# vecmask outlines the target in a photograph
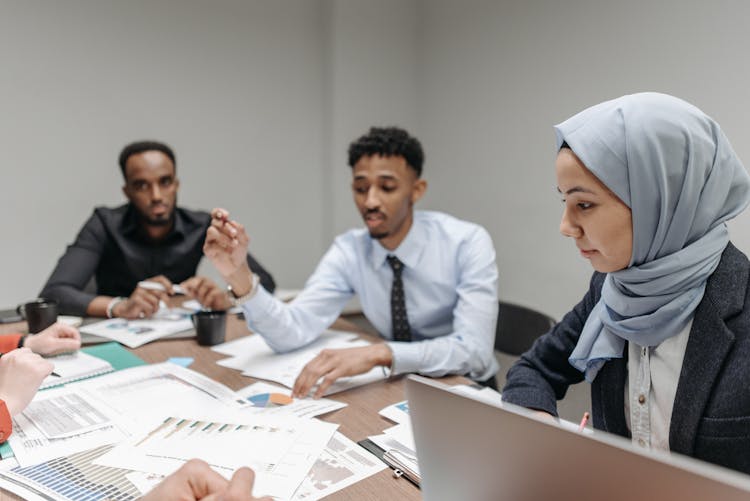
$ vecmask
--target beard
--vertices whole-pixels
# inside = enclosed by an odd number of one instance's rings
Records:
[[[154,218],[146,217],[142,217],[142,219],[147,225],[152,226],[167,226],[172,224],[174,220],[174,212],[172,212],[164,217]]]
[[[370,237],[377,240],[383,239],[389,235],[389,234],[390,233],[381,231],[382,232],[377,232],[371,231],[370,233]]]
[[[380,230],[376,229],[371,229],[373,230],[369,230],[370,237],[374,239],[379,240],[387,237],[390,233],[389,231],[381,229]],[[362,213],[362,217],[366,224],[367,221],[367,216],[370,214],[380,214],[385,220],[385,216],[377,209],[375,210],[368,210]]]
[[[144,224],[148,226],[160,227],[167,226],[171,225],[174,221],[175,217],[175,210],[174,208],[168,213],[158,217],[152,217],[148,214],[143,212],[136,208],[136,213],[140,221]]]

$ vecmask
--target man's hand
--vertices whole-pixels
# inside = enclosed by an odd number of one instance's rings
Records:
[[[42,382],[53,370],[53,364],[27,348],[20,348],[5,354],[0,358],[0,399],[4,400],[11,416],[15,416],[23,410],[33,398]]]
[[[341,377],[366,373],[376,366],[390,366],[392,362],[392,353],[387,344],[381,343],[362,347],[339,349],[325,349],[305,366],[295,382],[292,394],[295,398],[305,398],[317,383],[318,387],[313,397],[320,398],[332,383]]]
[[[240,223],[230,220],[228,211],[218,208],[212,211],[212,221],[207,231],[206,238],[203,249],[204,253],[214,265],[222,276],[234,287],[235,283],[231,279],[240,276],[247,277],[252,276],[246,258],[249,238],[244,228]],[[241,295],[248,292],[243,290]]]
[[[225,290],[221,288],[214,282],[210,279],[206,277],[192,277],[180,284],[190,295],[201,303],[205,307],[214,310],[227,310],[232,306]]]
[[[142,501],[272,501],[270,497],[256,498],[252,496],[252,489],[254,481],[254,474],[251,469],[244,467],[236,470],[230,482],[209,467],[207,463],[198,459],[192,459],[166,478],[151,491],[141,498]]]
[[[28,348],[35,353],[46,356],[67,352],[71,352],[80,348],[81,344],[80,334],[76,328],[60,322],[59,321],[37,334],[27,336],[24,341],[24,347]]]
[[[159,308],[159,301],[168,302],[169,297],[173,292],[173,286],[170,280],[162,275],[160,275],[147,279],[148,282],[154,282],[160,284],[164,290],[158,290],[137,286],[128,299],[117,304],[112,311],[113,317],[117,317],[129,319],[135,319],[151,317]]]

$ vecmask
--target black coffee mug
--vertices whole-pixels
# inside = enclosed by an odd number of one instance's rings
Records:
[[[202,310],[193,313],[191,317],[196,331],[196,338],[199,345],[210,346],[223,343],[225,339],[226,327],[226,311],[220,310]]]
[[[30,301],[17,307],[17,312],[26,319],[28,326],[28,332],[32,334],[40,332],[53,324],[57,321],[58,313],[58,305],[57,301],[40,298]]]

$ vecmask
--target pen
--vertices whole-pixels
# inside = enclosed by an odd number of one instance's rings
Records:
[[[50,375],[56,377],[63,377],[58,374],[59,373],[53,372],[51,372]]]
[[[588,411],[583,413],[583,415],[579,425],[578,432],[583,432],[588,421],[590,416],[589,412]]]
[[[166,291],[166,289],[161,283],[150,281],[139,281],[137,285],[142,288],[151,290],[162,291]],[[175,294],[185,294],[185,290],[181,286],[177,284],[173,284],[172,289]]]

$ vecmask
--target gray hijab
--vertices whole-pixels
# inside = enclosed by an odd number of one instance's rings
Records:
[[[565,141],[587,168],[632,210],[633,248],[629,267],[608,274],[603,285],[601,298],[589,315],[569,362],[584,373],[590,383],[607,360],[622,357],[626,340],[642,346],[655,346],[680,332],[687,326],[703,296],[707,280],[716,268],[730,237],[725,222],[740,213],[750,203],[750,177],[717,123],[697,108],[675,97],[656,93],[642,93],[622,97],[588,108],[555,127],[558,150]]]

